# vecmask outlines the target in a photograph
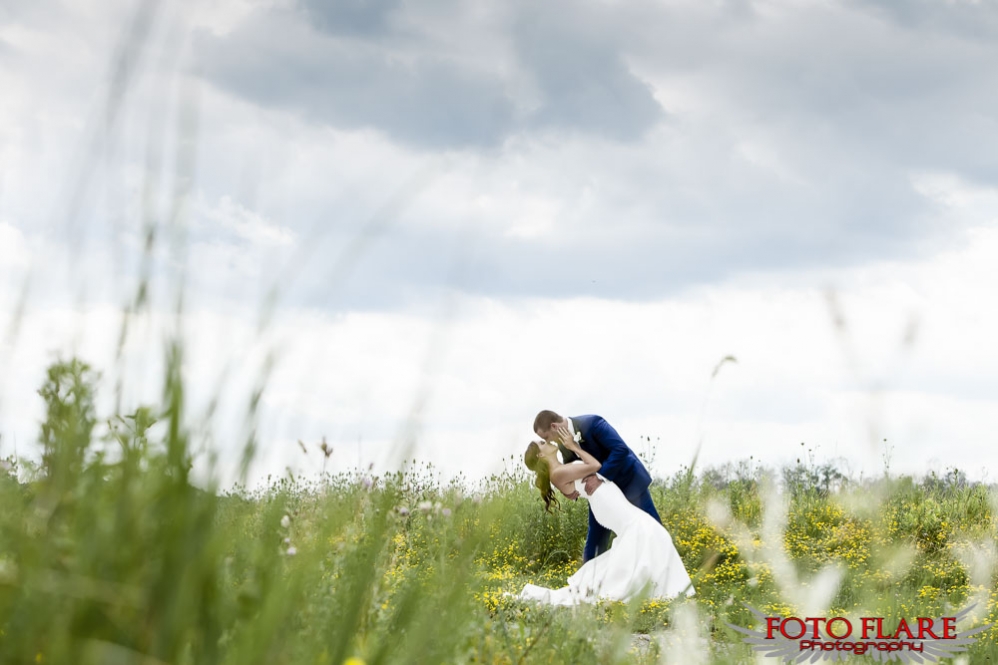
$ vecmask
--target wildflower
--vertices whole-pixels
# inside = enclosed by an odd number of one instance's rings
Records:
[[[14,562],[4,559],[0,559],[0,582],[11,584],[16,581],[18,570],[16,565]]]
[[[373,484],[373,480],[369,477],[368,476],[364,476],[361,482],[365,489],[369,489],[371,488]]]
[[[291,523],[291,519],[289,515],[285,514],[280,521],[281,527],[285,529],[289,528]]]
[[[366,665],[362,659],[356,657],[352,657],[344,661],[343,665]]]
[[[290,538],[286,537],[283,541],[285,545],[290,545],[291,541],[290,542]]]
[[[430,511],[433,507],[432,502],[428,501],[421,501],[417,507],[420,511],[425,513]]]
[[[287,556],[294,556],[297,554],[297,550],[295,546],[291,546],[287,548],[286,553]]]
[[[405,506],[398,506],[397,508],[397,512],[398,512],[400,516],[408,516],[410,512],[408,508]]]
[[[441,514],[445,517],[450,517],[452,513],[451,509],[447,508],[443,508],[445,509],[442,509]]]

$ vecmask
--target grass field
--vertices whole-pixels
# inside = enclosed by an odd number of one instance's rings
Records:
[[[756,625],[745,603],[772,615],[871,616],[938,616],[977,601],[977,617],[958,628],[998,621],[998,594],[995,590],[996,491],[992,486],[968,483],[958,470],[921,479],[886,477],[863,482],[843,477],[833,468],[805,462],[775,473],[747,462],[655,480],[652,495],[698,589],[694,599],[551,610],[517,603],[506,596],[528,582],[560,587],[579,564],[586,527],[585,503],[562,501],[560,510],[548,515],[517,460],[509,459],[506,472],[479,484],[441,483],[429,465],[411,465],[398,473],[373,478],[360,471],[309,482],[284,478],[264,490],[222,492],[190,483],[191,449],[178,362],[169,363],[162,404],[110,419],[94,412],[95,373],[77,360],[54,364],[40,393],[49,410],[39,435],[45,456],[38,466],[4,460],[0,487],[0,663],[310,663],[476,663],[757,662],[729,624]],[[986,663],[998,659],[998,628],[983,633],[961,662]]]

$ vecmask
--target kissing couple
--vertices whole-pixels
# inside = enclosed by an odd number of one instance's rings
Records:
[[[524,456],[525,465],[535,474],[535,483],[548,511],[557,503],[555,489],[569,499],[585,498],[589,504],[589,523],[582,567],[567,580],[567,586],[554,590],[527,583],[518,598],[553,605],[573,605],[600,599],[626,601],[636,598],[672,598],[681,594],[694,595],[692,582],[667,530],[662,524],[648,490],[651,480],[648,471],[611,425],[599,415],[587,415],[564,418],[551,410],[538,412],[534,422],[534,431],[541,440],[530,442]],[[611,531],[616,537],[609,544]]]

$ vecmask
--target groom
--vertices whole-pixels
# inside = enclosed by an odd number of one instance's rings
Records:
[[[613,427],[602,417],[595,415],[574,416],[566,419],[551,410],[543,410],[537,414],[534,423],[534,432],[548,443],[557,443],[566,464],[579,458],[563,446],[558,431],[567,427],[569,436],[575,437],[576,433],[581,433],[580,447],[602,463],[599,473],[585,478],[586,493],[592,495],[605,479],[614,482],[631,503],[661,522],[648,490],[651,480],[649,473],[635,454],[625,443]],[[608,549],[610,532],[596,520],[590,506],[588,534],[584,551],[583,562],[587,561]]]

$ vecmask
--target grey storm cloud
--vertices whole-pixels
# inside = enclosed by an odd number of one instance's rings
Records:
[[[427,148],[498,146],[512,133],[540,129],[566,129],[624,141],[638,138],[664,116],[649,87],[628,69],[616,45],[601,34],[598,22],[578,20],[567,7],[551,5],[523,11],[514,22],[513,47],[516,65],[537,93],[524,100],[513,93],[508,73],[477,58],[450,54],[422,36],[393,25],[392,14],[402,10],[398,1],[322,3],[309,0],[296,11],[273,11],[253,17],[225,37],[201,34],[197,40],[198,68],[213,84],[256,103],[294,110],[319,123],[346,129],[376,128],[397,142]]]
[[[402,5],[401,0],[339,0],[332,2],[321,0],[303,0],[301,5],[308,20],[321,30],[335,34],[371,35],[386,31],[389,27],[390,15]]]
[[[893,2],[889,0],[851,0],[850,5],[864,9],[872,9],[900,24],[910,28],[923,28],[928,26],[935,30],[946,30],[988,40],[992,40],[998,25],[998,13],[993,3],[972,1],[963,2],[936,2],[932,0],[911,0],[907,2]]]
[[[271,16],[266,20],[251,21],[229,37],[218,38],[202,35],[198,45],[200,67],[213,82],[257,103],[295,110],[318,122],[345,129],[376,127],[400,142],[425,146],[489,145],[500,139],[512,122],[512,107],[497,76],[445,57],[430,55],[406,61],[371,45],[335,40],[285,16]]]
[[[496,296],[596,296],[643,300],[754,271],[837,268],[871,261],[921,256],[958,242],[965,227],[981,221],[956,217],[913,184],[924,173],[992,187],[998,173],[998,39],[980,39],[982,31],[996,36],[993,4],[958,4],[951,14],[923,2],[902,10],[874,0],[759,7],[759,3],[619,3],[612,8],[551,3],[493,3],[474,20],[438,12],[413,18],[416,5],[397,1],[321,3],[315,0],[288,10],[258,11],[223,34],[197,33],[194,50],[199,70],[210,83],[257,106],[287,110],[322,128],[373,129],[420,157],[461,147],[459,167],[475,171],[459,197],[535,196],[548,216],[539,234],[516,234],[492,218],[474,232],[474,261],[454,284],[455,229],[475,222],[472,207],[419,201],[389,231],[368,245],[338,296],[351,306],[386,308],[445,286]],[[262,211],[301,232],[300,220],[334,219],[320,255],[329,258],[351,242],[356,226],[384,200],[352,200],[349,211],[333,195],[303,191],[283,210]],[[231,193],[212,179],[233,169],[226,150],[206,155],[204,176],[210,199]],[[323,304],[329,290],[320,266],[301,277],[297,299]],[[385,180],[387,190],[402,177],[388,169],[366,176]],[[450,42],[439,35],[466,28]]]
[[[573,129],[624,140],[638,139],[663,116],[663,110],[655,100],[648,85],[629,71],[613,38],[600,23],[580,20],[580,12],[565,3],[533,3],[518,18],[513,30],[513,37],[520,59],[532,74],[543,95],[544,104],[529,121],[540,126]]]

